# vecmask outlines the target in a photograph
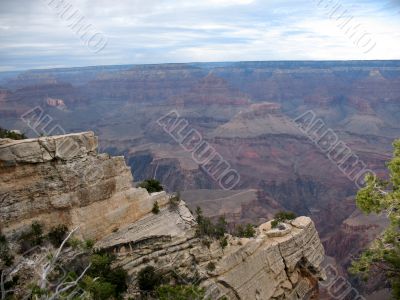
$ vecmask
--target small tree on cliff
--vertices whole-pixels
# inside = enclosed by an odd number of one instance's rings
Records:
[[[359,190],[356,199],[357,205],[364,213],[377,213],[386,212],[390,220],[390,224],[385,230],[382,235],[373,242],[370,248],[361,255],[357,260],[353,262],[350,271],[353,273],[361,275],[364,279],[368,279],[368,274],[373,270],[382,270],[391,283],[393,295],[396,299],[400,299],[400,140],[396,140],[393,145],[394,147],[394,155],[391,161],[387,164],[389,172],[389,180],[383,180],[372,174],[366,175],[366,183],[365,187]]]

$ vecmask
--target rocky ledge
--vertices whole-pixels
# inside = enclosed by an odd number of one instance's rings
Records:
[[[18,233],[33,222],[38,221],[48,228],[62,223],[71,228],[79,226],[81,237],[88,239],[99,239],[111,233],[117,228],[129,223],[133,223],[150,212],[156,200],[162,206],[169,200],[164,192],[149,195],[146,190],[132,187],[133,180],[130,169],[126,165],[123,157],[111,157],[106,154],[97,154],[98,141],[93,132],[83,133],[16,141],[0,139],[0,218],[4,234]]]
[[[196,221],[183,201],[177,204],[170,203],[168,195],[164,192],[150,194],[144,189],[132,187],[133,177],[123,158],[97,153],[97,139],[91,131],[83,133],[18,141],[0,140],[0,216],[3,233],[11,237],[17,235],[34,221],[39,221],[48,228],[62,223],[71,228],[79,227],[79,237],[96,239],[96,247],[113,253],[117,256],[116,264],[126,269],[130,277],[128,294],[130,298],[138,293],[136,274],[146,266],[152,265],[162,272],[176,272],[176,276],[184,276],[188,284],[198,284],[205,289],[208,297],[214,299],[308,299],[318,295],[318,280],[322,277],[320,265],[324,257],[324,251],[311,218],[300,217],[284,225],[282,230],[271,229],[270,221],[258,227],[254,238],[240,238],[227,235],[227,246],[222,249],[218,240],[207,243],[196,235]],[[151,212],[153,205],[157,200],[161,210],[157,215]]]

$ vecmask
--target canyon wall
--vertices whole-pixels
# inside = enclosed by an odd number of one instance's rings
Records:
[[[92,132],[16,141],[0,138],[0,214],[2,231],[9,236],[17,236],[35,221],[45,224],[45,230],[62,223],[71,228],[79,227],[79,236],[96,240],[96,247],[115,254],[117,259],[115,264],[127,269],[130,279],[127,297],[138,296],[137,273],[146,266],[153,265],[161,272],[176,272],[176,276],[184,276],[188,284],[197,284],[204,288],[211,299],[294,299],[309,299],[318,295],[318,280],[322,279],[321,263],[324,258],[324,251],[313,222],[307,217],[300,217],[285,224],[283,229],[271,229],[271,222],[267,222],[258,227],[254,238],[240,238],[226,235],[227,247],[221,247],[220,242],[216,240],[205,243],[204,239],[196,235],[196,221],[184,202],[173,205],[165,192],[149,194],[146,190],[132,187],[133,178],[123,158],[97,153],[98,141]],[[160,205],[160,211],[157,215],[151,212],[156,200]]]
[[[85,238],[98,239],[110,233],[123,224],[134,222],[151,211],[154,202],[158,201],[160,205],[167,203],[167,195],[163,192],[156,194],[149,195],[145,189],[132,188],[133,179],[130,170],[126,165],[123,157],[111,157],[106,154],[97,154],[98,142],[92,131],[83,133],[16,141],[3,139],[0,143],[0,216],[4,234],[19,233],[36,220],[48,228],[61,223],[71,228],[79,226],[81,235]]]

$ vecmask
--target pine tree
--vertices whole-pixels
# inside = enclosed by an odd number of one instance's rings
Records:
[[[369,174],[365,177],[366,181],[365,187],[359,190],[356,199],[357,205],[364,213],[387,213],[390,223],[381,236],[376,239],[368,250],[363,253],[357,260],[353,262],[350,270],[352,273],[361,275],[364,279],[368,279],[371,270],[382,270],[391,283],[393,295],[396,299],[400,299],[400,140],[396,140],[393,144],[394,148],[394,154],[392,160],[387,164],[389,173],[389,180],[384,180],[378,177],[374,174]]]

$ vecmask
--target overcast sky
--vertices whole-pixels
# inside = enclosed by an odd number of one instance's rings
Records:
[[[36,68],[66,67],[96,65],[223,61],[292,60],[400,59],[400,0],[383,0],[375,1],[353,0],[347,1],[315,0],[120,0],[64,0],[77,14],[98,33],[97,38],[103,37],[107,39],[105,47],[95,54],[68,25],[68,21],[58,15],[54,5],[61,0],[0,0],[0,71],[18,70]],[[344,8],[354,25],[358,25],[355,36],[351,37],[335,18]],[[329,12],[335,3],[341,5],[330,19]],[[357,40],[364,34],[363,40]],[[368,48],[373,48],[367,53]]]

